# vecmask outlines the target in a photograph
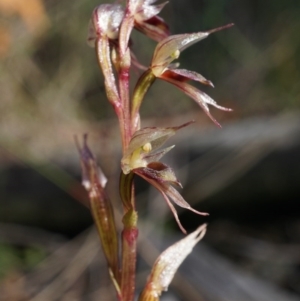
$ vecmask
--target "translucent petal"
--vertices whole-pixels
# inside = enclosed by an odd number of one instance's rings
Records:
[[[138,12],[135,17],[136,21],[143,22],[141,21],[147,20],[159,14],[164,7],[168,2],[163,3],[158,5],[151,5],[144,3],[145,4],[141,7],[143,8],[138,9]]]
[[[159,161],[165,154],[175,147],[175,145],[168,147],[153,153],[151,153],[148,155],[144,156],[144,159],[147,163],[148,164],[151,162]]]
[[[139,169],[134,170],[134,174],[135,173],[144,179],[156,188],[161,193],[165,200],[167,204],[171,210],[176,221],[179,227],[184,234],[186,234],[186,231],[182,225],[180,221],[176,210],[166,193],[164,191],[164,187],[160,181],[155,180],[155,176],[149,172],[145,171],[146,170],[141,168]]]
[[[124,16],[124,11],[122,5],[112,4],[102,4],[95,8],[92,15],[92,22],[95,32],[97,36],[104,35],[108,36],[108,38],[113,39],[118,39],[119,28]]]
[[[184,199],[180,194],[170,183],[174,183],[179,184],[178,180],[176,178],[175,174],[169,171],[167,171],[165,175],[157,170],[148,167],[135,169],[132,171],[144,179],[160,191],[171,210],[173,214],[178,225],[184,234],[187,231],[183,227],[180,222],[176,211],[170,200],[170,199],[176,204],[181,207],[189,210],[197,214],[202,215],[208,215],[208,213],[204,213],[196,210],[191,207]]]
[[[212,87],[214,87],[212,82],[203,77],[202,75],[196,72],[184,69],[171,69],[173,70],[168,70],[165,72],[164,73],[164,77],[169,76],[180,81],[181,78],[183,80],[181,81],[188,80],[192,80],[197,81],[203,84],[208,85]]]
[[[175,80],[163,74],[161,78],[175,85],[176,86],[186,94],[196,101],[197,104],[203,109],[206,114],[217,126],[222,127],[210,113],[209,109],[208,104],[213,106],[221,110],[226,111],[232,111],[232,109],[220,106],[210,97],[205,93],[198,89],[193,86],[189,85],[188,83]]]
[[[146,20],[140,21],[136,20],[135,25],[134,25],[137,30],[143,33],[150,38],[158,42],[159,42],[169,36],[170,34],[169,26],[167,24],[163,19],[156,15],[151,18]]]
[[[207,213],[198,211],[192,208],[184,199],[181,195],[174,187],[170,185],[164,184],[164,191],[172,200],[175,203],[179,206],[183,208],[187,209],[197,214],[206,216],[210,214]]]
[[[148,299],[152,296],[155,297],[159,297],[163,291],[167,290],[175,274],[179,267],[185,259],[192,251],[195,245],[202,239],[205,234],[206,230],[206,223],[196,230],[167,249],[159,256],[154,265],[151,272],[144,290],[143,291],[140,300],[144,300]]]
[[[224,26],[217,28],[204,32],[200,32],[188,34],[184,34],[174,35],[170,36],[159,42],[155,49],[154,54],[152,59],[151,68],[154,74],[158,77],[162,74],[171,62],[179,57],[180,53],[188,47],[204,39],[210,34],[221,30],[233,26],[233,24],[229,24]]]
[[[165,70],[172,61],[178,58],[181,51],[207,37],[210,34],[206,32],[197,32],[199,33],[185,34],[173,35],[168,37],[160,42],[158,44],[155,49],[151,65],[152,70],[155,75],[158,76]]]

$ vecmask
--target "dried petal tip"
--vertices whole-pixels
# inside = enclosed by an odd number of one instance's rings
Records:
[[[222,30],[227,29],[235,25],[233,24],[235,23],[231,23],[217,28],[212,29],[206,32],[210,33],[209,34],[217,32]]]
[[[195,231],[183,239],[173,245],[166,250],[159,256],[154,265],[151,272],[146,285],[138,301],[154,300],[158,300],[162,292],[167,290],[177,270],[186,257],[190,254],[195,245],[202,239],[205,234],[206,230],[206,224],[204,224]]]
[[[75,136],[75,142],[78,150],[80,154],[81,165],[82,171],[82,184],[88,192],[90,190],[92,185],[90,179],[91,174],[95,174],[98,180],[101,187],[103,188],[106,186],[107,180],[107,179],[100,167],[98,166],[94,157],[92,153],[87,144],[88,135],[84,133],[83,140],[83,146],[81,147],[79,142],[77,136]]]

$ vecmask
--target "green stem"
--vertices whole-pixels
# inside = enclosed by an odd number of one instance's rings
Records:
[[[154,82],[156,78],[152,72],[150,68],[141,75],[136,85],[133,93],[132,106],[131,115],[132,119],[132,123],[131,128],[132,126],[133,131],[135,131],[139,129],[140,118],[139,117],[139,110],[146,93]]]
[[[125,214],[123,220],[124,228],[122,234],[122,264],[121,283],[122,301],[130,301],[134,300],[135,289],[136,267],[137,245],[138,232],[137,223],[138,217],[136,211],[132,209]]]

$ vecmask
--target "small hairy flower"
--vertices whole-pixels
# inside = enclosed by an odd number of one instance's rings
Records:
[[[162,194],[173,214],[177,223],[182,231],[182,232],[187,233],[180,222],[175,208],[171,202],[171,200],[176,204],[181,207],[202,215],[207,215],[207,213],[203,213],[195,210],[188,204],[180,194],[172,185],[182,187],[181,183],[178,180],[172,168],[158,161],[158,160],[175,146],[171,146],[163,149],[159,148],[172,136],[180,129],[190,124],[190,122],[177,127],[162,128],[152,127],[139,130],[134,134],[124,155],[121,161],[121,166],[124,174],[128,174],[131,172],[143,178],[157,189]]]
[[[202,32],[187,34],[172,35],[159,42],[155,49],[151,64],[150,69],[155,77],[166,81],[174,85],[196,101],[196,102],[213,121],[220,127],[219,123],[210,114],[208,105],[212,105],[219,109],[227,111],[231,111],[231,109],[220,106],[211,98],[206,94],[200,90],[192,86],[187,83],[188,80],[194,80],[206,85],[213,86],[212,82],[206,79],[200,74],[196,72],[183,69],[176,69],[180,64],[172,64],[173,61],[179,58],[181,52],[190,46],[200,41],[205,38],[210,34],[225,28],[231,27],[234,24],[230,24],[225,26],[205,32]]]
[[[122,170],[124,174],[128,174],[131,171],[136,168],[142,167],[146,167],[150,162],[157,161],[165,154],[175,146],[168,147],[164,149],[160,150],[159,148],[172,136],[181,128],[186,126],[190,123],[176,127],[162,128],[152,127],[144,128],[135,132],[123,157],[121,161]]]

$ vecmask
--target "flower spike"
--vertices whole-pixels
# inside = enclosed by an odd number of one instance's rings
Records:
[[[232,26],[232,24],[203,32],[184,34],[170,35],[169,28],[165,21],[158,15],[168,2],[157,4],[157,0],[116,0],[114,4],[102,4],[95,8],[90,21],[87,41],[89,45],[95,48],[98,63],[104,77],[104,86],[107,97],[114,109],[119,122],[122,146],[121,170],[119,184],[119,192],[123,207],[122,223],[123,227],[119,237],[114,217],[114,210],[105,188],[107,183],[107,179],[97,163],[88,146],[87,135],[84,135],[81,143],[75,138],[80,157],[82,172],[82,183],[89,197],[88,205],[98,231],[111,278],[116,290],[118,300],[129,301],[135,299],[137,247],[139,229],[134,177],[138,176],[158,190],[168,205],[181,231],[186,235],[187,232],[181,223],[176,208],[178,206],[204,216],[209,214],[194,209],[183,197],[178,190],[182,186],[173,169],[159,160],[175,146],[163,147],[164,143],[181,129],[195,121],[172,127],[151,127],[141,128],[140,107],[146,94],[156,79],[161,79],[174,85],[195,101],[215,124],[221,126],[212,116],[209,110],[210,105],[222,110],[231,111],[231,109],[220,106],[204,92],[189,84],[189,81],[195,81],[214,88],[212,82],[197,72],[179,68],[178,59],[182,51],[213,33]],[[166,250],[156,260],[144,290],[140,296],[139,301],[158,301],[163,290],[167,290],[179,266],[206,232],[206,224],[195,231]],[[134,28],[157,42],[149,68],[143,66],[133,52],[131,34]],[[140,68],[144,72],[133,87],[130,79],[132,67]]]

